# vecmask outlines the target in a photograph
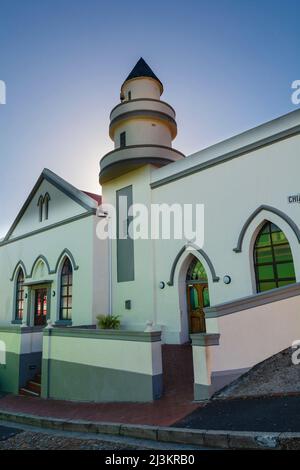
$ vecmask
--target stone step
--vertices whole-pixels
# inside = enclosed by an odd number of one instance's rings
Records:
[[[25,396],[31,396],[38,397],[41,395],[38,393],[33,391],[26,388],[21,388],[19,392],[20,395]]]

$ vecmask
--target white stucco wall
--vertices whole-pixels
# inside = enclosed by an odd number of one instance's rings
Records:
[[[223,371],[248,368],[282,350],[291,346],[293,342],[300,339],[300,297],[296,296],[291,298],[271,303],[239,312],[223,316],[218,319],[221,336],[219,346],[209,346],[211,358],[211,371]]]
[[[138,240],[134,241],[134,256],[135,280],[127,282],[117,282],[117,263],[116,240],[113,240],[112,247],[112,272],[113,296],[112,309],[114,314],[121,315],[122,326],[129,329],[145,330],[147,320],[152,320],[155,310],[155,298],[154,294],[155,276],[153,246],[152,240]],[[103,201],[107,204],[111,204],[116,208],[116,191],[132,184],[133,200],[149,207],[151,194],[149,183],[150,181],[150,166],[145,166],[140,169],[126,174],[107,183],[103,187]],[[125,300],[131,300],[132,306],[131,310],[125,310]]]
[[[155,119],[143,119],[140,118],[136,119],[131,119],[123,122],[116,127],[114,136],[115,148],[120,148],[120,135],[122,132],[126,132],[126,146],[135,145],[162,145],[172,147],[172,142],[171,133],[167,125],[162,124],[161,122]]]
[[[52,281],[50,288],[50,316],[53,323],[59,320],[60,298],[60,272],[63,260],[62,253],[66,250],[71,253],[71,261],[75,263],[73,267],[73,296],[72,319],[73,325],[86,325],[95,324],[97,315],[101,313],[108,313],[107,265],[108,261],[107,256],[106,242],[97,238],[96,234],[97,216],[90,213],[77,202],[44,179],[8,241],[0,244],[0,283],[1,287],[0,304],[0,323],[9,324],[15,319],[15,293],[17,270],[15,270],[20,261],[25,267],[25,283],[30,283],[42,281]],[[39,222],[39,213],[37,203],[39,195],[49,192],[51,199],[49,206],[49,220]],[[29,324],[33,326],[34,293],[30,287],[25,287],[26,294],[25,307]],[[44,261],[37,261],[42,256],[48,261],[49,269]]]
[[[298,177],[300,166],[299,155],[300,137],[296,136],[276,143],[235,159],[194,174],[152,190],[152,201],[156,203],[203,203],[205,207],[205,240],[203,248],[213,263],[216,273],[220,278],[220,282],[212,282],[211,274],[204,259],[197,255],[205,267],[208,275],[211,306],[250,295],[256,292],[253,271],[252,251],[253,243],[258,227],[266,220],[272,221],[283,230],[289,241],[293,255],[297,281],[300,281],[300,256],[299,243],[291,227],[280,217],[268,211],[260,212],[249,226],[245,236],[241,253],[234,252],[241,229],[249,216],[262,204],[274,207],[287,215],[300,227],[300,216],[299,205],[288,203],[288,195],[298,193],[299,181]],[[157,295],[157,310],[172,330],[180,315],[178,291],[182,276],[181,268],[187,255],[183,254],[176,267],[174,287],[167,287]],[[155,257],[156,279],[168,281],[172,264],[177,254],[184,244],[184,240],[176,241],[161,241],[156,244]],[[233,281],[228,286],[223,283],[223,275],[229,275]]]
[[[241,253],[234,252],[240,232],[248,217],[261,205],[268,205],[284,213],[300,228],[300,217],[299,204],[288,204],[288,195],[299,193],[299,174],[300,164],[299,157],[300,137],[297,135],[257,149],[239,157],[195,173],[151,190],[149,184],[150,167],[129,173],[104,185],[103,192],[105,202],[115,202],[115,190],[133,184],[133,201],[142,203],[193,204],[200,203],[205,205],[205,239],[203,249],[210,258],[220,282],[213,282],[212,275],[206,262],[201,255],[195,253],[205,266],[208,276],[211,305],[215,305],[250,295],[256,293],[253,272],[252,251],[254,238],[264,220],[269,220],[277,225],[283,230],[289,241],[293,255],[297,281],[300,281],[300,256],[299,243],[295,234],[288,223],[276,214],[268,211],[261,211],[251,223],[246,232]],[[168,282],[174,259],[187,240],[135,241],[136,278],[132,283],[117,284],[114,280],[114,311],[121,314],[131,327],[141,325],[150,318],[162,326],[166,342],[183,342],[187,337],[186,307],[184,281],[188,265],[186,261],[188,254],[183,254],[175,269],[174,286],[160,290],[158,286],[160,281]],[[174,173],[172,169],[173,165],[181,168],[189,158],[160,169],[151,168],[151,181],[157,182],[157,174],[164,176]],[[125,311],[123,305],[125,298],[134,300],[132,311]],[[209,320],[207,324],[210,332],[218,332],[217,320]],[[228,274],[232,280],[231,284],[225,285],[222,278]],[[116,266],[116,258],[114,253],[114,266]]]
[[[39,230],[42,227],[65,220],[67,218],[73,217],[86,212],[86,210],[54,186],[49,181],[43,180],[36,194],[33,197],[29,205],[11,236],[13,238],[35,230]],[[41,224],[39,220],[38,201],[40,196],[44,195],[48,192],[50,195],[51,199],[49,203],[49,215],[48,220],[44,220]]]
[[[131,91],[131,99],[146,98],[156,99],[160,99],[160,88],[159,83],[155,80],[150,78],[142,77],[138,77],[140,78],[133,79],[127,82],[123,85],[122,90],[126,99],[128,99],[128,91]]]

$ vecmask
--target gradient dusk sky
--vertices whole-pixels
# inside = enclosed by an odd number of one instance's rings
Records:
[[[43,168],[47,167],[81,189],[100,192],[98,183],[99,159],[113,147],[108,135],[109,113],[119,99],[120,85],[141,55],[165,85],[164,99],[177,110],[178,136],[174,142],[174,147],[188,154],[298,108],[291,101],[291,83],[300,77],[299,59],[300,45],[300,0],[150,0],[107,1],[97,0],[0,0],[0,79],[5,81],[7,88],[7,105],[0,105],[0,154],[1,168],[0,203],[0,237],[8,229]]]

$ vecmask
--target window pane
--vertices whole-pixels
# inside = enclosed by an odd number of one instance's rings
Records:
[[[207,287],[206,286],[203,290],[203,306],[205,307],[209,307],[210,305],[209,291]]]
[[[64,286],[66,287],[62,287],[61,290],[61,295],[64,297],[68,295],[68,286]]]
[[[267,247],[263,248],[258,248],[256,252],[256,261],[258,264],[267,263],[272,263],[273,261],[273,255],[271,247]]]
[[[271,244],[271,238],[269,234],[261,234],[258,239],[257,242],[257,246],[259,247],[266,246]]]
[[[287,285],[293,284],[295,281],[292,279],[289,280],[281,281],[278,282],[278,287],[283,287]]]
[[[260,288],[260,292],[261,292],[276,288],[277,286],[275,282],[260,282],[259,286]]]
[[[294,269],[293,262],[289,262],[291,263],[287,263],[279,264],[277,266],[278,276],[279,280],[281,278],[295,278],[295,274]]]
[[[207,283],[207,275],[204,267],[200,261],[195,259],[191,264],[187,274],[187,281],[192,280],[206,281]]]
[[[199,302],[197,289],[194,287],[192,287],[190,291],[190,297],[191,307],[193,310],[199,307]]]
[[[289,244],[284,234],[279,227],[274,224],[267,222],[262,229],[257,238],[254,250],[254,262],[256,270],[258,291],[263,291],[289,284],[290,282],[296,282],[292,255]],[[269,247],[266,246],[270,243]]]
[[[278,244],[279,243],[283,243],[288,241],[283,233],[284,232],[274,232],[276,233],[272,233],[272,241],[274,245]]]
[[[67,275],[63,275],[62,278],[62,283],[63,287],[64,285],[68,285],[69,276]]]
[[[282,261],[293,261],[292,254],[290,249],[289,244],[283,244],[285,245],[280,245],[274,246],[274,251],[275,259],[277,262]]]
[[[259,266],[258,268],[258,272],[259,280],[270,280],[274,279],[274,272],[273,265],[268,265],[266,266]]]

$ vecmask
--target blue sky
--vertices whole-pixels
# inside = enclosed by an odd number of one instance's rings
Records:
[[[155,0],[148,1],[54,0],[0,0],[0,79],[7,83],[7,104],[0,107],[0,151],[1,173],[0,198],[0,237],[7,230],[43,168],[48,167],[81,189],[99,192],[98,179],[99,159],[113,147],[108,135],[109,113],[113,106],[118,103],[120,85],[141,55],[165,85],[163,99],[176,108],[179,133],[173,145],[187,155],[216,142],[295,109],[291,101],[291,82],[300,78],[299,61],[300,30],[299,26],[300,2],[292,0],[187,0],[183,1]]]

